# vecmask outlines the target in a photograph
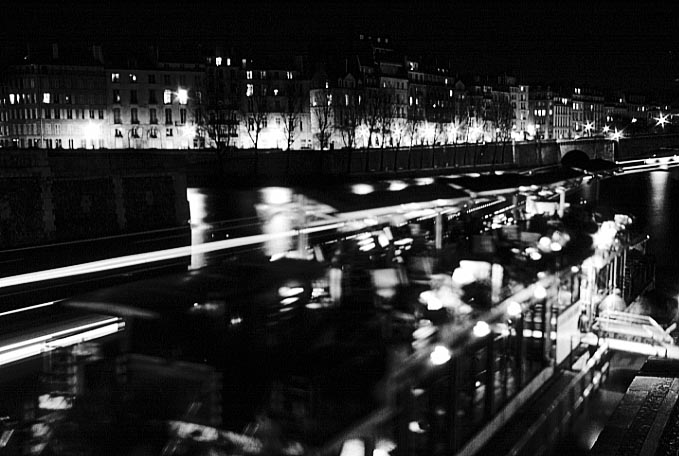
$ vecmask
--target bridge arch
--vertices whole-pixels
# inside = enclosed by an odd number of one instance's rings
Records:
[[[561,160],[561,164],[564,166],[582,168],[582,165],[586,165],[590,158],[588,154],[581,150],[577,149],[574,149],[564,154]]]

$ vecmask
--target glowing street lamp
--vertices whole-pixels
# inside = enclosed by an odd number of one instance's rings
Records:
[[[594,122],[586,122],[583,126],[585,133],[589,133],[591,137],[591,133],[594,127]]]
[[[178,87],[177,95],[179,103],[183,105],[186,105],[188,100],[188,93],[187,89],[179,88]]]
[[[610,131],[610,127],[607,125],[605,125],[602,130],[604,134],[605,133],[609,133]]]
[[[615,130],[611,137],[613,140],[618,141],[623,137],[623,133],[621,129],[620,132],[616,127]]]
[[[668,117],[670,116],[668,115],[663,115],[662,112],[658,118],[653,117],[655,118],[653,119],[656,120],[656,126],[661,126],[664,130],[665,125],[669,123]]]

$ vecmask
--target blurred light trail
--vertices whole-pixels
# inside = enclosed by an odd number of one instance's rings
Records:
[[[0,366],[18,361],[51,351],[55,349],[93,340],[99,338],[116,333],[124,329],[124,322],[120,319],[116,317],[50,333],[22,341],[2,346],[0,346]]]
[[[344,226],[345,222],[341,222],[276,233],[256,235],[219,241],[192,246],[181,247],[102,260],[64,267],[0,278],[0,289],[8,287],[87,274],[175,259],[188,256],[192,254],[210,252],[244,246],[259,244],[275,239],[333,230]]]
[[[0,312],[0,317],[6,316],[8,315],[26,311],[33,310],[38,308],[50,306],[55,304],[60,301],[51,301],[44,303],[30,306],[17,309],[15,309],[3,312]]]

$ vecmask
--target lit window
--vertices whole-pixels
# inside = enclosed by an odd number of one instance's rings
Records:
[[[349,106],[349,95],[347,94],[345,94],[345,105],[348,106]]]
[[[266,77],[266,71],[261,71],[260,73],[260,77],[261,79],[265,79]]]
[[[253,95],[254,89],[253,84],[247,84],[246,87],[246,95],[247,97],[251,97]]]
[[[449,91],[449,97],[453,97],[453,91],[451,88]]]
[[[293,79],[293,75],[291,71],[287,71],[287,79]]]
[[[172,94],[171,90],[167,89],[165,89],[163,95],[164,104],[171,104],[172,100]]]
[[[137,82],[137,78],[136,74],[130,73],[129,76],[129,82],[131,83],[135,83]]]
[[[250,80],[254,77],[253,76],[252,71],[246,71],[246,78]]]
[[[216,66],[221,66],[222,64],[222,57],[216,57],[215,62]]]
[[[50,103],[50,93],[43,93],[43,103],[48,104]]]
[[[226,65],[229,66],[231,65],[231,61],[230,58],[227,58],[226,61]]]
[[[178,89],[178,99],[179,103],[183,105],[187,104],[188,98],[188,91],[185,89],[180,89],[182,88]]]
[[[111,76],[111,82],[116,83],[118,83],[120,78],[120,77],[119,73],[112,73]]]
[[[274,96],[277,96],[279,92],[279,91],[278,89],[274,89],[273,92]]]
[[[11,93],[9,94],[10,104],[14,104],[15,102],[15,95]],[[47,95],[49,95],[48,93]]]

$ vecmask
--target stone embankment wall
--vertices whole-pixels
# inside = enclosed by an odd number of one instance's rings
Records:
[[[189,218],[186,194],[185,154],[180,151],[101,151],[93,150],[71,151],[23,150],[3,150],[0,156],[0,248],[9,248],[143,231],[185,225]]]

